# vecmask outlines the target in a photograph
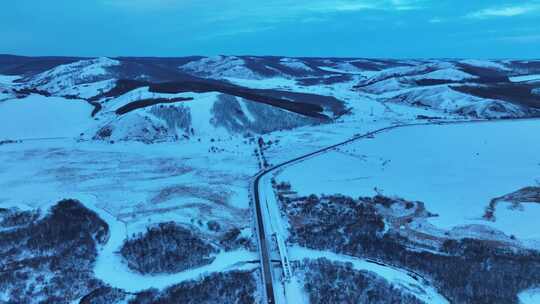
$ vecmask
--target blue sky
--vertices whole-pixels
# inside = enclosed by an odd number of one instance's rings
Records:
[[[0,53],[32,55],[122,56],[173,56],[230,54],[310,56],[424,58],[456,57],[493,58],[540,58],[540,0],[521,1],[477,0],[296,0],[83,0],[17,0],[3,1],[0,13]]]

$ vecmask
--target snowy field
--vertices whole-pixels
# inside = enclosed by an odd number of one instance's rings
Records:
[[[286,131],[279,131],[263,136],[266,141],[270,140],[274,143],[266,148],[265,154],[268,160],[272,164],[277,164],[312,152],[320,149],[349,139],[356,135],[363,134],[378,129],[390,126],[404,124],[428,122],[418,120],[416,116],[421,115],[440,118],[448,121],[459,120],[464,120],[463,117],[447,114],[443,115],[440,113],[432,110],[420,108],[414,108],[390,103],[384,104],[367,96],[349,100],[348,106],[352,108],[352,113],[341,118],[331,124],[323,124],[315,126],[308,126]]]
[[[518,295],[519,297],[520,304],[535,304],[540,303],[540,289],[532,289],[523,292]]]
[[[100,142],[77,142],[73,140],[37,140],[0,146],[0,185],[4,190],[0,196],[1,206],[26,205],[34,208],[53,203],[63,198],[74,198],[91,195],[97,198],[96,204],[127,223],[129,234],[144,230],[148,224],[171,220],[197,225],[204,229],[208,220],[217,220],[223,223],[223,227],[242,227],[250,226],[247,191],[251,174],[257,170],[255,158],[250,155],[251,149],[240,148],[216,153],[200,153],[208,150],[211,145],[203,143],[167,143],[151,145],[136,143],[120,143],[112,145]]]
[[[77,136],[91,126],[95,122],[89,118],[93,107],[83,100],[70,100],[59,97],[47,97],[39,95],[31,95],[22,99],[11,99],[0,103],[0,120],[2,123],[0,130],[0,139],[48,138],[57,137]]]
[[[439,215],[429,221],[444,230],[470,224],[485,224],[522,239],[540,239],[540,233],[533,224],[540,215],[540,204],[524,204],[521,210],[509,209],[503,203],[497,207],[495,223],[480,219],[491,199],[513,192],[527,186],[537,186],[540,182],[540,143],[537,136],[540,131],[540,121],[528,120],[526,121],[490,122],[469,124],[404,127],[380,134],[374,138],[360,141],[289,167],[278,176],[278,180],[289,181],[300,194],[329,194],[340,193],[353,196],[373,196],[378,192],[388,196],[397,196],[410,200],[424,201],[428,210]]]

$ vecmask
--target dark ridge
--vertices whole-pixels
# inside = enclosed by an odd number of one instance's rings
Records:
[[[530,85],[517,83],[497,83],[499,84],[480,86],[470,86],[466,85],[458,86],[452,86],[451,88],[459,92],[473,95],[478,97],[502,100],[517,104],[523,106],[540,109],[540,96],[536,96],[530,92],[534,87]]]
[[[194,92],[198,93],[211,92],[218,92],[243,98],[249,100],[266,104],[281,108],[293,112],[315,118],[328,119],[329,117],[320,113],[324,111],[321,105],[302,102],[294,100],[286,100],[273,97],[274,92],[278,92],[282,94],[286,94],[290,92],[284,92],[269,90],[256,90],[237,86],[227,85],[218,85],[200,82],[175,82],[173,83],[159,83],[150,85],[150,91],[157,93],[167,93],[172,94],[186,92]]]
[[[460,83],[460,81],[456,81],[440,79],[426,79],[428,78],[424,79],[414,80],[415,84],[419,86],[429,86],[445,84],[456,83]]]
[[[63,64],[67,64],[81,60],[87,59],[89,58],[69,57],[32,57],[9,55],[0,55],[0,74],[9,75],[20,75],[29,76],[37,74],[53,68]]]
[[[470,65],[463,63],[456,63],[456,66],[461,70],[467,73],[480,77],[485,82],[509,82],[508,76],[506,72],[495,69],[480,67]]]
[[[180,66],[188,63],[194,61],[204,58],[206,58],[202,56],[189,56],[185,57],[116,57],[117,60],[122,61],[126,61],[137,62],[143,64],[151,64],[165,68],[172,69],[176,69]]]
[[[520,74],[533,74],[540,73],[540,60],[514,60],[516,61],[512,61],[508,64],[511,66],[512,70],[516,70],[520,71]]]
[[[163,104],[181,102],[186,101],[193,100],[193,98],[176,97],[178,98],[172,98],[170,99],[166,98],[148,99],[144,99],[131,102],[117,109],[115,112],[118,115],[122,115],[130,112],[134,110],[158,104]]]
[[[379,59],[358,59],[348,63],[360,69],[374,71],[379,71],[387,68],[403,66],[411,66],[411,64],[405,63],[398,61]]]
[[[181,71],[178,67],[183,63],[191,61],[193,59],[185,58],[179,58],[175,60],[171,59],[165,59],[161,60],[145,58],[129,58],[123,57],[121,58],[114,58],[121,62],[121,65],[108,68],[116,75],[116,78],[120,79],[128,79],[145,80],[154,82],[175,81],[183,81],[188,80],[192,81],[200,79]]]
[[[258,90],[212,81],[184,81],[172,82],[152,83],[144,81],[128,80],[119,80],[114,88],[107,92],[91,99],[93,101],[106,97],[116,97],[135,89],[147,86],[150,92],[173,94],[189,92],[200,93],[213,92],[217,92],[243,98],[252,101],[270,105],[303,115],[315,118],[328,119],[329,117],[321,113],[324,109],[322,105],[328,106],[339,113],[344,110],[341,102],[333,97],[321,96],[313,94],[297,93],[273,90]]]
[[[52,96],[49,92],[42,90],[41,90],[34,88],[23,88],[19,89],[14,89],[14,91],[16,94],[20,94],[23,96],[27,96],[31,94],[43,95],[44,96],[48,97]]]
[[[319,106],[323,106],[328,108],[336,115],[340,115],[344,114],[347,110],[343,101],[331,96],[318,95],[314,94],[306,93],[295,92],[275,90],[266,90],[260,89],[255,91],[259,94],[266,95],[274,97],[281,99],[292,100],[297,103],[300,102]]]

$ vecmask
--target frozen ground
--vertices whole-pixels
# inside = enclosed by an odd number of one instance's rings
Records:
[[[522,239],[539,239],[540,235],[533,222],[540,216],[540,205],[524,204],[523,210],[509,210],[502,203],[496,210],[496,222],[489,222],[481,219],[485,209],[491,199],[517,190],[524,187],[537,185],[540,180],[540,143],[537,139],[540,129],[540,120],[489,122],[469,124],[404,127],[380,134],[374,138],[360,141],[289,167],[279,176],[278,180],[289,181],[300,194],[329,194],[340,193],[353,196],[373,196],[378,192],[388,196],[398,196],[410,200],[424,201],[428,210],[440,216],[430,219],[436,226],[447,229],[468,224],[485,224]]]
[[[47,138],[58,137],[75,136],[89,128],[95,122],[89,118],[93,107],[83,100],[70,100],[59,97],[47,97],[39,95],[31,95],[22,99],[13,99],[0,102],[0,120],[2,123],[0,130],[0,139]]]
[[[208,229],[207,222],[216,220],[224,231],[238,227],[247,238],[251,233],[251,212],[248,205],[248,188],[250,175],[257,170],[251,147],[237,144],[220,153],[200,153],[210,148],[211,143],[166,143],[151,145],[136,143],[120,143],[112,145],[99,142],[79,142],[69,139],[35,140],[0,146],[0,186],[3,190],[0,196],[0,207],[18,206],[23,209],[36,208],[47,210],[49,206],[64,198],[74,198],[96,211],[111,225],[111,240],[100,252],[95,270],[96,276],[113,286],[132,291],[138,291],[151,287],[159,288],[188,279],[193,279],[207,272],[255,267],[241,262],[256,259],[256,255],[244,249],[218,254],[213,264],[171,275],[144,276],[133,273],[122,262],[117,253],[125,237],[144,231],[151,224],[169,221],[195,226],[209,239],[215,239],[219,236]]]
[[[121,143],[112,145],[99,142],[77,142],[73,140],[41,140],[1,146],[0,158],[0,184],[4,190],[0,196],[0,201],[3,205],[24,204],[35,207],[65,198],[83,194],[95,196],[97,200],[96,204],[128,224],[128,234],[144,230],[147,224],[169,220],[198,225],[204,228],[209,220],[223,221],[223,227],[241,227],[250,226],[247,190],[251,173],[257,170],[255,160],[251,155],[251,149],[240,146],[218,153],[200,153],[209,149],[211,143],[167,143],[151,145],[136,143]]]
[[[355,135],[362,134],[378,129],[390,126],[403,124],[425,122],[417,119],[418,115],[422,115],[432,117],[438,117],[445,120],[464,120],[463,117],[447,114],[442,115],[436,111],[420,108],[414,108],[396,104],[384,103],[379,102],[368,96],[362,96],[348,102],[348,106],[352,108],[352,114],[344,116],[340,118],[332,124],[323,124],[315,126],[308,126],[286,131],[279,131],[263,136],[266,141],[270,140],[274,143],[265,149],[265,154],[268,160],[272,164],[277,164],[337,143],[349,139]]]
[[[520,304],[535,304],[540,303],[540,289],[532,289],[523,292],[518,295],[519,297]]]

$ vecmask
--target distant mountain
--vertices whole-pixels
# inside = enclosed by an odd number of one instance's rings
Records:
[[[0,81],[0,101],[23,97],[34,94],[84,100],[94,105],[92,116],[96,122],[95,129],[85,133],[85,137],[102,140],[140,140],[145,141],[186,139],[201,136],[227,137],[260,134],[307,125],[331,123],[343,116],[358,115],[363,100],[375,101],[385,105],[402,105],[412,109],[423,109],[446,115],[475,118],[512,118],[540,116],[540,61],[498,60],[403,60],[347,58],[294,58],[274,56],[232,56],[164,58],[141,57],[95,58],[53,57],[29,57],[0,55],[0,73],[5,81]]]

